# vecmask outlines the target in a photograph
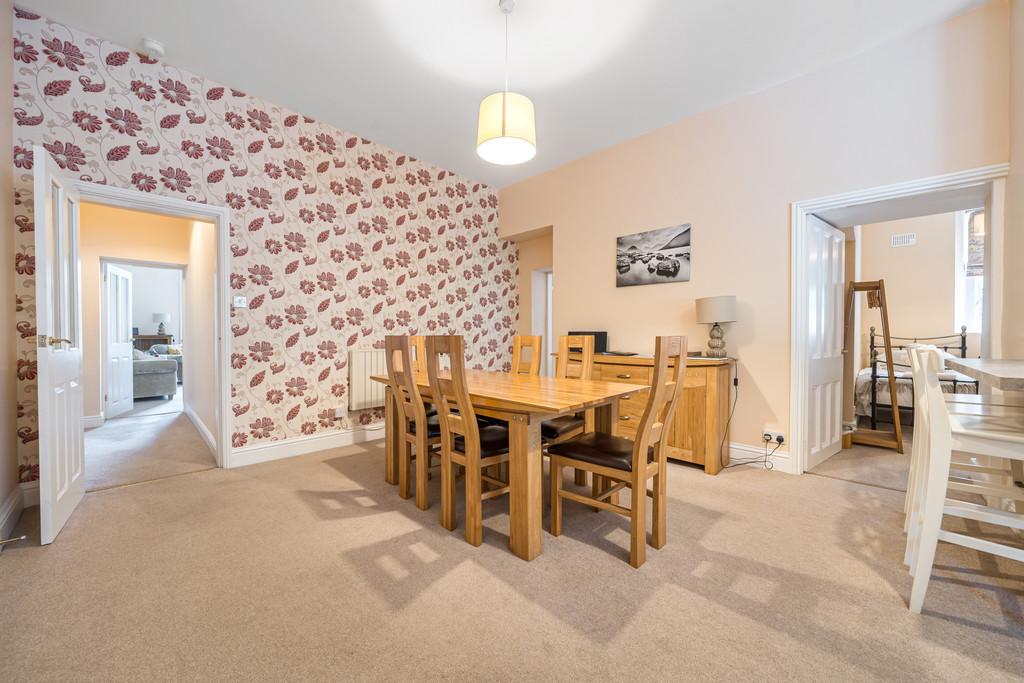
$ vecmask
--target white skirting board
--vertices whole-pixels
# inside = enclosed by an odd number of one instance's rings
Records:
[[[216,459],[217,451],[216,443],[213,435],[204,423],[190,406],[184,406],[184,412],[201,436],[208,447],[211,453]]]
[[[25,482],[21,484],[23,506],[26,508],[40,505],[39,504],[39,481]]]
[[[82,419],[83,429],[91,429],[99,427],[103,425],[105,421],[104,415],[102,414],[85,416]]]
[[[0,504],[0,539],[5,539],[10,538],[16,525],[25,506],[24,499],[24,494],[21,485],[15,485],[12,489]]]
[[[311,453],[318,451],[342,447],[384,438],[383,423],[353,430],[344,430],[291,438],[283,440],[248,446],[233,450],[227,467],[234,468]]]
[[[753,446],[734,442],[730,442],[730,464],[739,460],[747,460],[758,458],[763,460],[765,453],[764,446]],[[788,451],[784,451],[778,450],[769,459],[773,467],[773,471],[783,472],[789,474],[794,474],[793,467],[793,460]],[[748,465],[758,467],[759,463],[753,462]]]

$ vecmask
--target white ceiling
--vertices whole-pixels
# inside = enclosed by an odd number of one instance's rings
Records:
[[[495,0],[92,0],[16,0],[17,4],[134,49],[145,35],[165,42],[168,62],[495,186],[501,187],[713,106],[809,72],[981,3],[969,0],[519,0],[511,19],[511,86],[534,99],[537,115],[538,154],[532,161],[517,167],[494,167],[475,155],[476,111],[481,97],[502,87],[503,21]]]

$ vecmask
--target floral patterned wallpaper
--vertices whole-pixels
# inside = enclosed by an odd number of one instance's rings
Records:
[[[21,9],[15,12],[13,44],[15,62],[14,139],[17,295],[19,464],[22,482],[38,478],[35,348],[26,339],[35,334],[32,174],[32,146],[41,144],[64,171],[90,181],[232,207],[230,294],[248,296],[249,307],[232,313],[232,372],[233,446],[238,447],[365,424],[380,418],[379,411],[363,411],[335,421],[333,409],[347,405],[347,349],[381,344],[386,333],[466,334],[468,362],[478,368],[507,369],[517,311],[516,248],[497,238],[497,195],[487,187],[338,129]]]

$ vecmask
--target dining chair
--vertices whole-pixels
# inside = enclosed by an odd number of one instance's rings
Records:
[[[562,335],[559,340],[559,352],[556,360],[555,377],[565,379],[573,378],[580,379],[590,379],[593,371],[594,339],[593,335]],[[542,444],[546,451],[547,446],[572,438],[594,429],[594,411],[590,409],[576,414],[561,416],[544,421],[541,426]],[[586,471],[575,470],[574,481],[577,485],[587,485]],[[579,360],[570,357],[571,353],[579,353]]]
[[[542,348],[543,344],[541,336],[532,336],[516,335],[513,340],[513,349],[511,373],[517,375],[539,376],[543,362]]]
[[[391,393],[398,408],[399,428],[396,438],[401,440],[399,460],[399,495],[407,500],[411,495],[412,461],[416,464],[415,488],[416,506],[426,510],[429,506],[427,483],[431,452],[441,443],[441,427],[437,416],[428,414],[417,385],[414,366],[410,351],[410,336],[385,336],[385,357],[388,381]]]
[[[911,612],[920,613],[929,583],[938,542],[944,541],[1014,560],[1024,562],[1024,550],[987,539],[941,529],[944,515],[993,524],[1024,531],[1024,514],[982,504],[946,497],[956,478],[951,479],[952,455],[953,451],[1024,461],[1024,418],[1018,413],[975,415],[950,412],[938,379],[939,355],[934,349],[913,349],[924,383],[926,442],[918,455],[915,498],[907,543],[913,581],[909,605]],[[1024,490],[1014,486],[969,485],[972,492],[1024,502]]]
[[[602,432],[590,432],[550,446],[548,450],[551,459],[549,472],[551,501],[550,533],[559,537],[562,529],[562,498],[567,499],[629,517],[631,530],[630,565],[639,567],[646,561],[646,502],[648,494],[653,497],[652,548],[662,548],[666,541],[666,514],[667,438],[676,407],[682,393],[686,361],[686,336],[658,336],[655,345],[654,370],[648,400],[639,424],[635,441]],[[562,489],[562,470],[565,466],[591,472],[594,479],[592,497]],[[626,507],[607,500],[624,488],[631,489],[630,506]],[[652,490],[648,490],[647,481],[653,478]]]
[[[920,503],[919,488],[922,469],[920,462],[928,448],[926,378],[919,354],[908,353],[912,376],[915,434],[911,446],[911,456],[905,505],[904,531],[909,532],[912,517]],[[950,460],[951,475],[949,489],[971,493],[978,493],[990,486],[992,477],[1009,479],[1012,475],[1011,467],[979,463],[976,456],[970,456],[965,460],[958,454]],[[943,398],[950,414],[979,415],[994,415],[1018,412],[1024,415],[1024,408],[1011,399],[992,400],[988,397],[976,394],[944,394]],[[938,351],[938,347],[931,345],[921,345],[914,348],[921,351]],[[908,544],[905,563],[910,566],[912,544]],[[971,479],[979,475],[987,479]]]
[[[556,361],[555,377],[564,378],[591,379],[594,360],[594,335],[562,335],[559,339],[559,349]],[[579,354],[579,359],[572,357],[573,353]]]
[[[508,482],[495,477],[496,467],[509,461],[509,429],[498,425],[478,423],[469,395],[466,374],[463,336],[429,336],[426,340],[426,364],[432,399],[438,411],[441,433],[441,523],[447,530],[454,530],[456,526],[455,497],[455,466],[463,466],[465,474],[466,539],[471,545],[479,546],[483,540],[482,501],[509,493]],[[446,374],[442,374],[442,357],[447,357],[450,368]],[[492,488],[483,491],[484,482]]]

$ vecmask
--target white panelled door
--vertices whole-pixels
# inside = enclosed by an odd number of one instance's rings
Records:
[[[41,542],[46,545],[53,541],[83,497],[85,489],[83,415],[83,403],[79,264],[79,204],[77,192],[57,174],[52,160],[42,146],[34,148],[34,183],[36,278],[36,348],[38,368],[38,405]]]
[[[815,216],[811,215],[806,218],[809,265],[807,277],[808,305],[809,393],[807,404],[807,418],[808,458],[805,469],[810,469],[841,450],[843,408],[842,404],[844,325],[844,260],[845,238],[843,233]]]
[[[133,408],[133,341],[131,332],[132,314],[132,273],[126,269],[105,262],[103,275],[105,286],[107,356],[106,369],[107,375],[104,418],[109,419],[125,413]]]

